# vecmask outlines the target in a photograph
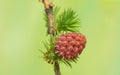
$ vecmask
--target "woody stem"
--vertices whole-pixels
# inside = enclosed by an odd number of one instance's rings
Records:
[[[53,9],[53,5],[54,6],[52,2],[50,3],[49,4],[48,0],[39,0],[42,1],[43,5],[44,3],[45,10],[48,20],[48,34],[52,34],[54,37],[55,32],[54,21]],[[60,69],[58,61],[55,61],[54,65],[54,69],[55,75],[61,75],[60,70]]]

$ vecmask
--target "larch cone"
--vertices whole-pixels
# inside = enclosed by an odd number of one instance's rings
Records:
[[[78,56],[78,54],[79,56],[85,47],[86,42],[86,38],[83,34],[75,32],[68,32],[70,33],[63,34],[58,37],[55,43],[55,53],[59,55],[57,56],[59,56],[67,60],[73,60],[77,58]]]

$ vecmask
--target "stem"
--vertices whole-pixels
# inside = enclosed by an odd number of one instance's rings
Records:
[[[44,5],[46,14],[48,18],[48,34],[52,34],[54,37],[55,32],[54,21],[53,9],[53,5],[54,6],[52,2],[50,3],[49,4],[48,0],[38,0],[41,1]],[[55,61],[54,65],[54,69],[55,75],[61,75],[60,70],[59,64],[58,61]]]
[[[45,9],[46,14],[48,18],[48,34],[50,34],[54,35],[55,31],[54,23],[53,10],[53,6],[54,6],[52,2],[50,3],[49,4],[48,0],[39,0],[43,2]]]
[[[55,75],[61,75],[60,70],[59,64],[57,60],[54,64],[54,69]]]

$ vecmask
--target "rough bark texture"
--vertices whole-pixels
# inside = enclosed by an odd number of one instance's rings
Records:
[[[54,20],[53,10],[53,6],[54,6],[52,2],[49,3],[48,0],[39,0],[43,2],[45,9],[46,14],[48,18],[48,34],[54,34],[55,33]]]
[[[55,31],[54,23],[54,19],[53,10],[53,6],[54,6],[52,2],[50,3],[49,4],[48,0],[40,0],[38,1],[43,2],[45,9],[46,14],[48,18],[48,34],[50,34],[54,35]],[[54,69],[55,75],[61,75],[60,70],[59,64],[57,60],[54,64]]]
[[[53,9],[51,8],[47,9],[45,9],[46,15],[47,13],[48,21],[48,33],[50,34],[54,34],[54,24],[53,26],[54,22],[53,15],[53,11],[50,11]]]

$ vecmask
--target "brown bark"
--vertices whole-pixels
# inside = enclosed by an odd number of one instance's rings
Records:
[[[54,6],[52,2],[49,3],[48,0],[39,0],[43,2],[45,9],[46,14],[48,18],[48,34],[54,34],[55,33],[54,20],[53,10],[53,6]]]
[[[55,75],[61,75],[60,70],[59,63],[56,61],[54,64],[54,69]]]

